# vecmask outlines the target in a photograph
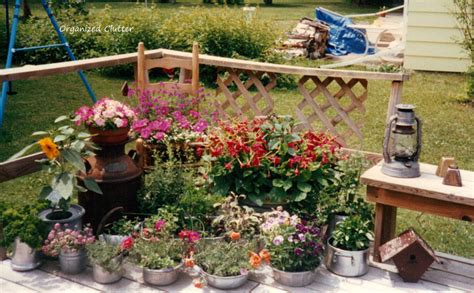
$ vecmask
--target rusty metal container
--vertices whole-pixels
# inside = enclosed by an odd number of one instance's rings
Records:
[[[404,282],[417,282],[431,265],[436,260],[439,264],[439,260],[432,249],[415,231],[410,229],[403,232],[396,238],[393,239],[379,247],[382,263],[392,258],[398,270],[400,275]]]
[[[90,132],[98,134],[91,139],[100,147],[100,150],[96,151],[96,155],[86,158],[86,176],[94,178],[102,190],[103,195],[98,194],[91,191],[79,193],[79,204],[85,208],[86,212],[83,218],[83,223],[91,223],[93,229],[96,230],[101,220],[111,209],[121,206],[128,212],[133,212],[137,210],[137,194],[142,182],[142,171],[130,157],[125,154],[125,144],[129,141],[127,134],[129,129],[118,129],[121,133],[110,133],[110,130],[101,132],[95,129]]]

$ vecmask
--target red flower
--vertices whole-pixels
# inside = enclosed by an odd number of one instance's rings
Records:
[[[230,236],[231,240],[236,241],[236,240],[240,239],[240,233],[232,231],[229,236]]]
[[[204,287],[204,285],[201,281],[198,281],[194,282],[194,285],[195,287],[200,289]]]
[[[232,169],[232,164],[233,163],[229,162],[225,165],[225,169],[230,170]]]
[[[297,167],[294,171],[295,176],[299,176],[300,172],[298,168]]]
[[[134,241],[132,237],[130,236],[126,238],[121,242],[121,249],[122,251],[131,249],[133,247]]]

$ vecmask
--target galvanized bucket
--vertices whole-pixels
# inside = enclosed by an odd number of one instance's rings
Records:
[[[11,261],[11,266],[13,270],[18,271],[27,271],[32,270],[40,266],[41,262],[38,251],[35,250],[25,243],[21,242],[20,238],[17,237],[14,242],[13,247],[13,253]]]
[[[97,238],[101,241],[107,242],[106,243],[113,246],[120,245],[125,239],[129,237],[128,235],[120,235],[104,234],[100,234]]]
[[[287,272],[279,270],[275,268],[272,268],[273,272],[273,276],[274,280],[283,285],[293,287],[302,287],[306,286],[310,284],[314,281],[315,275],[315,271],[293,272]]]
[[[179,271],[182,266],[182,264],[180,264],[173,268],[172,268],[157,270],[149,269],[147,268],[143,268],[143,278],[145,282],[152,285],[163,286],[169,285],[173,283],[177,280],[179,273]]]
[[[74,230],[78,230],[82,229],[82,218],[85,213],[85,209],[80,205],[72,204],[69,208],[68,213],[71,215],[67,218],[63,219],[54,219],[53,214],[60,211],[54,211],[50,208],[44,210],[39,213],[38,216],[41,220],[47,224],[50,231],[56,223],[62,224],[60,225],[64,227],[65,224],[67,224],[69,228]]]
[[[62,272],[68,274],[77,274],[85,270],[87,263],[87,255],[84,249],[81,249],[75,252],[67,252],[61,251],[59,258],[60,267]]]
[[[205,279],[209,285],[215,288],[225,290],[235,289],[242,286],[243,285],[247,282],[248,278],[248,274],[235,276],[225,277],[218,276],[214,275],[211,275],[205,272],[201,269],[202,274],[203,274]]]
[[[123,269],[121,264],[120,266],[117,270],[110,272],[106,270],[99,265],[93,265],[93,277],[96,283],[107,284],[113,283],[118,281],[122,278],[123,274]]]
[[[332,238],[329,238],[327,244],[327,254],[325,260],[325,264],[328,270],[338,275],[349,277],[354,277],[363,275],[367,273],[369,268],[368,266],[369,248],[361,251],[349,251],[337,248],[331,245]]]

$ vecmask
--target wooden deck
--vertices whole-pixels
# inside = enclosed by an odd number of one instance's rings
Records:
[[[315,282],[304,288],[291,288],[282,286],[276,283],[271,277],[270,269],[267,267],[251,275],[251,280],[245,286],[231,292],[253,292],[258,293],[269,292],[299,292],[303,293],[316,292],[414,292],[439,291],[462,292],[473,292],[474,286],[474,261],[444,254],[438,253],[442,261],[442,264],[433,264],[418,283],[404,283],[396,273],[396,268],[390,264],[384,264],[372,263],[368,274],[358,278],[347,278],[338,276],[327,271],[323,265],[319,268]],[[59,264],[54,261],[47,261],[39,269],[29,272],[15,272],[10,267],[10,260],[0,262],[0,292],[4,293],[15,292],[60,292],[64,293],[79,292],[176,292],[225,292],[208,287],[204,289],[198,289],[193,286],[191,277],[182,272],[179,279],[175,284],[164,287],[155,287],[144,284],[141,278],[141,271],[130,265],[126,265],[126,277],[117,283],[108,285],[103,285],[93,282],[91,268],[79,275],[64,275],[59,270]]]

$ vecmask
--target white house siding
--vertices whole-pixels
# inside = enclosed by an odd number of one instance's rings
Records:
[[[404,67],[408,69],[434,71],[457,72],[465,72],[472,62],[467,54],[455,40],[462,40],[462,34],[459,29],[455,18],[452,14],[454,10],[453,0],[406,0],[408,3],[408,16]]]

